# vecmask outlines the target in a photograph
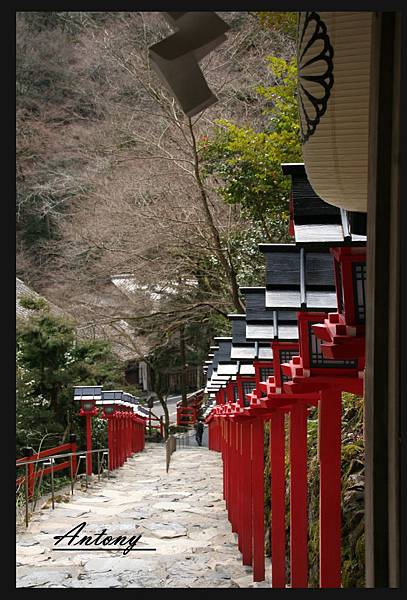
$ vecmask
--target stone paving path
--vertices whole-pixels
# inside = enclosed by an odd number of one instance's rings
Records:
[[[204,448],[178,450],[172,455],[169,473],[165,473],[165,448],[158,444],[147,444],[143,452],[134,456],[109,480],[93,481],[87,491],[77,488],[69,503],[57,503],[54,510],[44,507],[33,515],[28,528],[19,527],[17,533],[17,587],[119,588],[126,587],[209,587],[269,587],[270,581],[252,584],[252,569],[242,565],[236,535],[231,532],[222,495],[221,460],[219,454]],[[95,535],[105,529],[110,536],[142,534],[136,548],[156,548],[156,551],[133,551],[124,556],[122,550],[85,552],[80,548],[76,551],[54,551],[54,535],[63,535],[85,520],[87,524],[82,535]]]

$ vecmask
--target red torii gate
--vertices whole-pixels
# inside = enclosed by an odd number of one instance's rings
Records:
[[[137,413],[136,399],[132,395],[119,390],[102,390],[102,386],[74,386],[74,400],[80,401],[80,415],[86,417],[87,447],[86,469],[88,475],[92,475],[92,457],[90,453],[92,449],[92,417],[99,415],[99,408],[102,408],[101,416],[108,421],[109,470],[113,470],[123,465],[126,460],[134,453],[144,449],[145,441],[145,426],[146,418]]]

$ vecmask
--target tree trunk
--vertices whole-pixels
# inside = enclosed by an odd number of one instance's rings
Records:
[[[161,394],[157,394],[157,396],[162,407],[164,412],[164,439],[167,440],[169,436],[169,428],[170,424],[169,413],[167,404],[166,399]]]
[[[184,325],[180,325],[180,347],[181,369],[181,386],[182,406],[187,406],[186,380],[186,365],[185,336],[185,329]]]
[[[201,178],[199,167],[199,159],[196,144],[196,140],[191,120],[189,117],[188,121],[190,133],[192,141],[192,146],[194,161],[194,169],[195,179],[200,192],[200,196],[207,223],[211,232],[216,254],[223,268],[229,283],[231,296],[235,309],[239,312],[244,312],[244,305],[240,299],[238,285],[235,271],[232,262],[228,260],[223,251],[219,233],[214,223],[213,218],[211,213],[205,188]]]

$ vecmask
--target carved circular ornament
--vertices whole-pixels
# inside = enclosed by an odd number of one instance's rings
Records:
[[[334,80],[333,69],[334,71],[333,59],[334,51],[329,38],[325,24],[316,12],[306,12],[300,14],[298,25],[298,45],[297,49],[299,93],[300,123],[302,140],[304,144],[315,132],[321,118],[327,110],[327,106]]]

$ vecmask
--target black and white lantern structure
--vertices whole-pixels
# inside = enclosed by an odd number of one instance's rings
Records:
[[[92,417],[98,415],[98,409],[96,405],[101,399],[102,395],[102,386],[74,386],[74,402],[80,402],[80,408],[79,415],[86,417],[86,439],[87,443],[86,468],[87,475],[92,475]]]
[[[289,353],[298,353],[298,337],[297,316],[295,311],[266,309],[266,287],[249,287],[240,289],[245,298],[246,304],[246,340],[255,340],[255,355],[254,364],[256,380],[256,395],[261,398],[260,382],[267,381],[277,373],[276,378],[280,387],[280,358],[286,359]]]
[[[354,233],[352,229],[356,214],[325,203],[314,191],[309,183],[303,163],[282,164],[283,173],[291,177],[290,230],[298,247],[306,250],[328,248],[333,258],[337,304],[337,311],[328,314],[324,322],[313,326],[313,331],[322,342],[321,349],[323,356],[327,359],[350,359],[360,358],[360,370],[364,367],[365,341],[365,329],[366,231],[358,225],[358,233]]]
[[[232,360],[231,355],[233,337],[214,337],[215,341],[219,344],[218,362],[217,371],[217,376],[227,378],[226,383],[222,385],[221,391],[223,402],[234,402],[236,382],[236,378],[238,369],[238,364],[236,360]]]
[[[118,410],[121,404],[123,395],[123,390],[102,390],[101,400],[97,403],[102,407],[104,417],[108,418],[115,414],[116,410]]]
[[[230,375],[221,373],[218,372],[219,364],[220,359],[224,361],[228,359],[230,355],[231,338],[225,337],[218,337],[214,339],[217,345],[212,358],[212,363],[208,369],[208,379],[206,389],[207,392],[216,392],[216,400],[218,404],[223,404],[225,401],[225,392],[227,383],[230,379]]]
[[[96,403],[101,400],[102,390],[102,386],[74,386],[74,401],[80,401],[80,415],[83,416],[88,416],[86,415],[94,416],[98,414],[98,410],[96,406]]]
[[[217,396],[217,401],[220,405],[225,401],[224,394],[226,384],[229,379],[228,375],[222,375],[218,374],[219,359],[227,357],[228,353],[228,347],[230,344],[231,338],[226,338],[220,337],[215,339],[217,345],[210,348],[215,351],[208,354],[208,359],[211,359],[205,362],[208,366],[207,373],[207,381],[205,389],[205,392],[215,392]],[[219,341],[223,342],[219,345]]]
[[[253,340],[248,340],[246,336],[246,314],[232,314],[227,315],[232,323],[232,338],[231,359],[237,362],[236,382],[233,387],[234,395],[234,402],[243,407],[246,401],[246,395],[252,391],[256,386],[255,370],[253,364],[256,357],[256,342]]]

